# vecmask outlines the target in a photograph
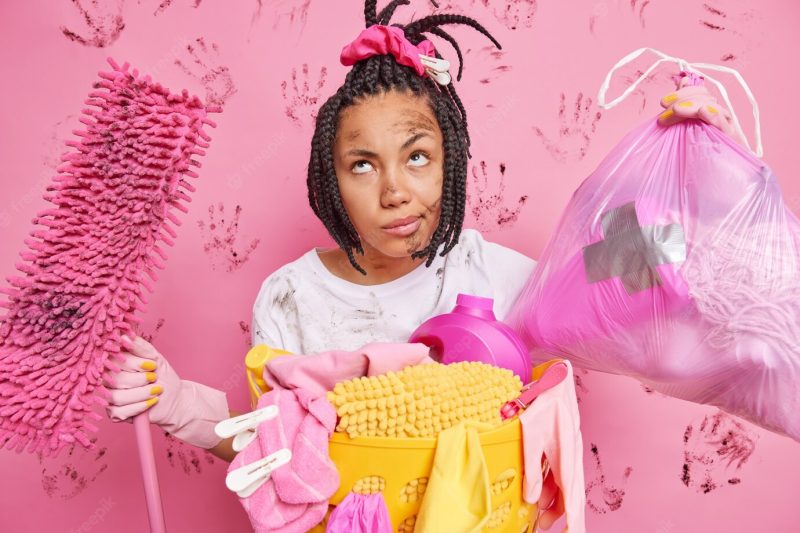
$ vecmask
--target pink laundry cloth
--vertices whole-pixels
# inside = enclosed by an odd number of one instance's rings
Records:
[[[325,393],[337,383],[355,377],[376,375],[399,370],[411,365],[434,362],[429,356],[429,348],[422,343],[370,343],[355,351],[331,351],[299,356],[280,357],[267,362],[263,377],[272,390],[260,397],[257,408],[278,405],[279,416],[259,424],[257,438],[236,456],[228,468],[229,472],[259,460],[283,448],[291,449],[293,455],[291,461],[273,471],[269,479],[248,497],[240,499],[256,533],[279,532],[305,532],[323,520],[328,508],[328,500],[338,488],[340,481],[337,469],[328,456],[328,442],[337,422],[337,410],[326,400]]]
[[[296,533],[305,532],[312,528],[323,520],[328,507],[326,502],[314,504],[288,504],[281,501],[275,489],[274,479],[270,478],[249,497],[239,499],[250,521],[255,533]],[[239,453],[229,467],[229,471],[234,469],[257,461],[264,456],[256,439],[247,447]],[[279,468],[288,468],[287,464]]]
[[[264,380],[270,388],[304,389],[321,395],[333,389],[336,383],[357,377],[378,375],[393,371],[398,371],[408,366],[435,362],[429,356],[429,348],[421,343],[370,343],[354,351],[336,350],[301,356],[279,357],[271,360],[266,364],[263,375]]]
[[[287,464],[279,467],[272,472],[270,478],[249,497],[240,499],[256,532],[304,532],[323,520],[328,506],[328,501],[338,488],[340,481],[338,471],[328,455],[328,441],[335,427],[337,414],[334,407],[325,397],[302,389],[291,390],[275,389],[262,396],[258,403],[258,408],[277,405],[280,415],[274,418],[263,422],[257,428],[258,437],[233,459],[228,472],[259,460],[283,448],[291,450],[293,459]]]
[[[274,403],[279,408],[279,416],[262,422],[258,428],[258,439],[265,456],[287,447],[292,451],[292,459],[286,468],[278,468],[272,474],[278,496],[284,502],[293,504],[326,502],[339,487],[339,476],[335,465],[328,455],[328,441],[336,426],[337,414],[333,405],[323,396],[319,396],[304,389],[286,390],[277,389],[266,394],[265,406]]]
[[[381,493],[365,495],[351,492],[337,505],[329,517],[325,533],[393,533],[393,528],[385,501]]]
[[[583,448],[579,414],[572,367],[568,360],[564,360],[568,368],[568,377],[555,386],[541,393],[520,415],[523,437],[524,467],[523,498],[527,503],[537,503],[541,494],[543,485],[542,456],[546,457],[563,498],[567,527],[563,530],[572,533],[585,533],[585,511],[586,499],[583,466]]]

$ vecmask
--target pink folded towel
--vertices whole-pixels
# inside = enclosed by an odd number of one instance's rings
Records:
[[[303,389],[287,390],[276,389],[267,394],[278,407],[279,416],[261,423],[258,432],[262,452],[268,455],[286,447],[292,451],[292,459],[286,468],[281,467],[275,470],[272,475],[279,498],[285,503],[311,503],[326,502],[339,487],[339,477],[338,472],[328,453],[328,441],[335,428],[337,417],[336,408],[323,396],[319,396]]]
[[[228,468],[229,472],[261,459],[283,448],[288,448],[292,453],[291,461],[273,471],[270,478],[249,497],[240,499],[256,533],[279,532],[304,532],[323,520],[328,506],[328,500],[339,487],[338,471],[328,455],[328,441],[336,425],[336,410],[325,397],[302,389],[292,390],[276,389],[260,397],[258,408],[277,405],[281,415],[261,423],[258,428],[258,437],[239,453]]]

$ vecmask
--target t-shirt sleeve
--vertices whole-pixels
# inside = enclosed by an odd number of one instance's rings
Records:
[[[535,260],[515,250],[493,242],[487,241],[475,230],[475,245],[479,252],[485,276],[489,280],[494,296],[494,313],[498,320],[504,320],[532,274],[537,263]]]
[[[253,307],[253,313],[251,329],[253,346],[260,344],[265,344],[273,348],[285,349],[286,341],[282,334],[280,323],[280,317],[276,316],[270,303],[273,301],[274,273],[264,281],[261,286]]]

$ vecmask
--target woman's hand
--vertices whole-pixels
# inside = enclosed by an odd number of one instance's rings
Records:
[[[123,421],[146,411],[150,421],[181,440],[205,449],[216,447],[222,441],[214,432],[215,423],[230,417],[225,393],[198,383],[180,379],[162,354],[150,343],[138,336],[133,341],[123,335],[121,339],[125,358],[118,372],[103,374],[103,383],[110,392],[109,406],[105,409],[112,421]]]
[[[115,422],[127,420],[149,409],[149,418],[151,422],[158,423],[170,409],[180,388],[180,379],[166,360],[154,346],[141,337],[136,337],[133,341],[122,335],[122,344],[126,351],[122,352],[125,358],[120,367],[120,371],[113,374],[109,373],[103,374],[103,383],[110,392],[109,405],[106,409],[110,419]],[[157,409],[150,409],[160,401],[162,396],[164,401],[160,402]]]
[[[662,98],[660,102],[665,109],[658,117],[658,124],[662,126],[670,126],[687,119],[699,119],[719,129],[745,147],[746,143],[736,128],[728,109],[720,105],[704,85],[689,85],[684,86]]]

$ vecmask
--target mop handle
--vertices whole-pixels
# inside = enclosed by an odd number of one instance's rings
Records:
[[[134,425],[141,468],[151,533],[166,533],[165,523],[152,442],[149,417],[147,411],[134,416]]]

